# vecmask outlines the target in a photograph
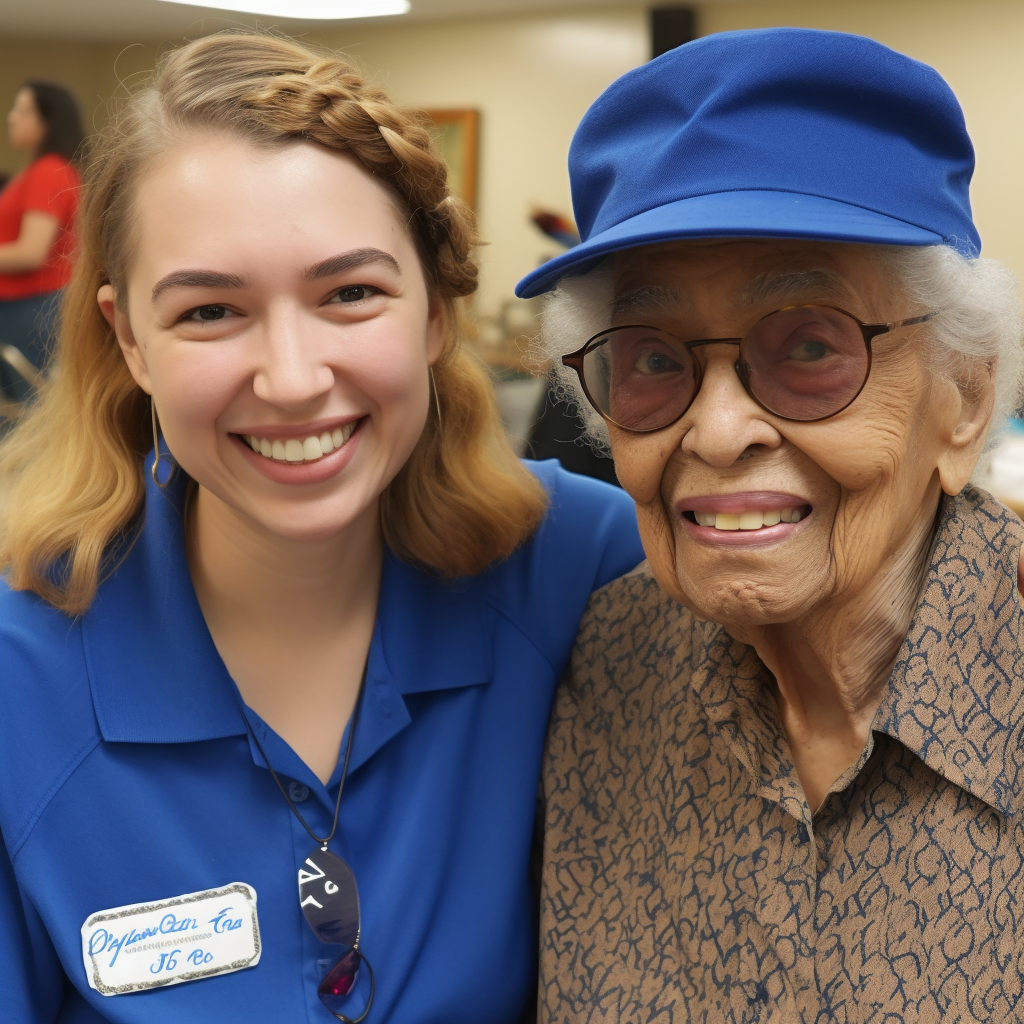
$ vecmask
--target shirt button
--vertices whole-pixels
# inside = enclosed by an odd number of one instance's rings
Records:
[[[309,786],[293,781],[289,784],[288,791],[290,799],[295,803],[301,803],[307,800],[310,794]]]

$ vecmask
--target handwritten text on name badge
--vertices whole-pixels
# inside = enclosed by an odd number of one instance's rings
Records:
[[[83,959],[90,986],[105,996],[121,995],[241,970],[259,963],[261,946],[256,908],[256,892],[248,884],[240,883],[145,904],[134,904],[93,913],[81,928]]]

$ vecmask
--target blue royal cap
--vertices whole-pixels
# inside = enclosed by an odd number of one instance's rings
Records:
[[[948,245],[970,258],[980,253],[980,239],[972,220],[968,191],[975,157],[957,98],[936,70],[863,36],[793,27],[718,33],[681,46],[617,79],[592,105],[576,131],[568,156],[574,211],[582,242],[524,277],[515,291],[524,299],[549,291],[565,274],[585,272],[606,254],[638,246],[686,238],[765,237],[899,245]]]

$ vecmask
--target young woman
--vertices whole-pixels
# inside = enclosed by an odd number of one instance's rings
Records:
[[[28,395],[33,368],[42,368],[57,309],[57,297],[70,278],[74,245],[73,224],[78,202],[79,175],[74,164],[84,137],[77,105],[66,89],[50,83],[30,81],[19,89],[6,119],[11,146],[31,155],[31,163],[0,192],[0,343],[13,345],[31,365],[20,372],[0,362],[0,384],[7,399],[21,401]]]
[[[534,1000],[535,916],[528,867],[540,752],[552,693],[589,593],[641,559],[631,502],[612,489],[541,463],[531,476],[505,446],[487,380],[458,342],[458,299],[475,288],[472,217],[447,191],[445,167],[416,116],[397,109],[344,62],[278,38],[222,34],[172,52],[99,142],[86,175],[80,249],[53,375],[0,451],[0,558],[8,579],[0,598],[0,940],[5,965],[1,1019],[22,1022],[334,1021],[513,1023]]]

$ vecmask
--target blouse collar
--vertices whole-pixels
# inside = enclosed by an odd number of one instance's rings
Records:
[[[970,486],[958,495],[943,500],[922,593],[872,725],[872,735],[859,760],[832,786],[835,791],[847,786],[873,752],[875,733],[886,734],[904,745],[937,773],[1005,814],[1015,813],[1024,804],[1024,612],[1017,589],[1017,567],[1024,538],[1024,523],[987,493]],[[735,640],[718,624],[705,622],[694,652],[692,686],[710,719],[754,777],[761,779],[765,797],[776,800],[797,818],[807,817],[806,804],[772,694],[772,677],[752,648]]]

